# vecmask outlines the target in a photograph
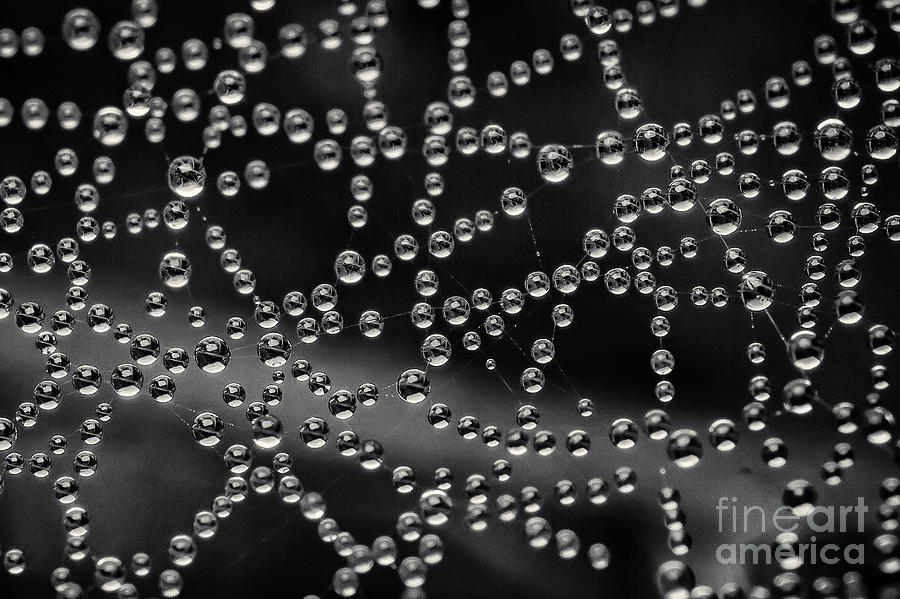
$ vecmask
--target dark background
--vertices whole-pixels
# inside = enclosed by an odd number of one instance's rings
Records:
[[[671,558],[656,493],[665,482],[680,488],[694,547],[685,559],[701,584],[766,584],[777,570],[719,566],[713,555],[718,542],[755,541],[715,533],[717,497],[731,495],[774,511],[785,483],[800,477],[815,483],[821,504],[852,504],[862,494],[874,512],[880,478],[897,471],[889,453],[839,435],[825,406],[805,418],[779,416],[763,434],[745,430],[736,451],[721,455],[708,445],[699,467],[681,472],[666,459],[664,444],[643,436],[634,450],[618,451],[606,440],[610,422],[663,406],[676,426],[704,431],[718,417],[739,418],[753,369],[744,350],[753,338],[766,344],[770,356],[763,368],[776,392],[793,376],[773,327],[763,317],[751,322],[734,296],[726,309],[692,306],[683,293],[665,344],[676,355],[676,400],[666,407],[656,401],[648,358],[659,342],[648,333],[653,301],[634,292],[614,298],[597,281],[567,299],[575,311],[575,324],[556,333],[557,361],[546,369],[549,383],[538,396],[521,392],[517,377],[529,361],[509,340],[486,340],[485,353],[456,352],[449,365],[432,371],[429,402],[405,405],[388,388],[403,369],[419,365],[418,345],[425,334],[402,317],[391,319],[379,339],[364,339],[353,328],[294,350],[331,376],[335,390],[373,381],[383,391],[380,401],[343,423],[329,416],[325,402],[288,377],[284,403],[273,410],[287,430],[283,444],[306,488],[324,494],[330,515],[361,544],[392,531],[399,513],[415,509],[418,492],[402,497],[391,489],[389,469],[409,464],[425,489],[436,466],[454,471],[455,517],[440,531],[447,557],[429,572],[425,590],[433,597],[655,596],[655,567]],[[60,266],[44,277],[26,273],[24,253],[32,243],[74,234],[73,188],[89,178],[93,157],[109,153],[118,169],[95,217],[120,224],[116,240],[82,244],[82,255],[93,267],[89,301],[112,305],[117,320],[158,335],[164,347],[192,347],[201,336],[219,333],[231,314],[251,319],[250,299],[237,296],[202,237],[207,223],[220,223],[258,279],[257,295],[279,302],[285,292],[333,280],[332,259],[349,244],[367,257],[390,252],[394,236],[405,231],[428,239],[409,217],[411,200],[423,196],[423,107],[446,96],[449,2],[427,11],[407,1],[389,3],[391,22],[375,39],[386,68],[377,88],[395,123],[410,133],[409,152],[400,162],[378,161],[366,171],[376,185],[368,226],[348,239],[349,177],[358,172],[347,156],[339,170],[322,174],[311,160],[312,144],[292,146],[282,136],[230,138],[205,158],[209,181],[190,226],[176,235],[160,227],[133,237],[124,230],[124,215],[168,202],[165,155],[199,154],[209,95],[198,120],[187,127],[168,115],[164,148],[142,140],[143,123],[131,121],[127,141],[116,149],[103,148],[90,137],[91,112],[120,102],[127,66],[111,58],[105,45],[108,28],[129,15],[126,2],[90,2],[104,26],[94,50],[74,54],[57,35],[69,3],[3,3],[3,27],[39,26],[49,38],[43,56],[0,61],[0,92],[18,108],[26,97],[40,96],[51,108],[51,121],[42,132],[25,132],[19,118],[1,132],[4,174],[52,170],[52,156],[61,146],[76,148],[82,165],[74,178],[55,176],[52,193],[23,202],[27,229],[2,239],[18,263],[0,282],[19,301],[34,299],[51,312],[63,307],[67,282]],[[627,137],[640,122],[695,122],[743,86],[756,91],[760,107],[727,127],[767,132],[781,118],[796,120],[808,139],[817,121],[838,114],[830,98],[828,69],[815,66],[813,86],[792,90],[792,104],[779,115],[764,106],[761,85],[773,74],[788,77],[791,61],[812,58],[812,38],[823,31],[842,39],[825,2],[717,1],[614,37],[620,44],[627,81],[641,92],[646,114],[634,122],[619,121],[595,56],[594,39],[563,3],[471,1],[469,74],[479,87],[474,108],[454,111],[455,126],[501,124],[508,132],[526,130],[534,143],[590,144],[599,130],[617,129]],[[8,475],[0,504],[0,548],[19,547],[29,555],[25,575],[3,576],[3,597],[50,597],[49,572],[64,563],[61,512],[49,490],[79,446],[75,430],[101,400],[113,401],[115,412],[95,450],[101,462],[97,474],[81,482],[80,504],[92,513],[90,544],[94,557],[149,552],[156,566],[148,581],[136,581],[143,595],[153,595],[170,536],[190,530],[193,514],[220,493],[227,475],[219,449],[248,440],[249,425],[241,412],[222,405],[221,386],[236,379],[254,396],[270,379],[253,354],[260,328],[252,324],[223,375],[206,375],[193,366],[181,377],[171,410],[148,399],[118,400],[108,386],[90,399],[73,393],[20,437],[14,449],[27,458],[58,431],[69,436],[70,450],[56,459],[50,479]],[[611,208],[616,196],[667,184],[669,167],[730,150],[739,159],[735,174],[701,186],[701,200],[736,196],[736,174],[751,170],[767,181],[796,166],[814,177],[825,165],[810,144],[789,160],[764,146],[755,157],[740,156],[728,137],[715,147],[697,141],[654,165],[630,156],[616,169],[589,159],[592,149],[575,149],[578,166],[564,185],[543,187],[528,200],[534,243],[526,220],[498,216],[494,230],[458,247],[450,260],[429,264],[440,276],[439,300],[483,286],[495,291],[521,285],[527,272],[538,269],[535,242],[545,271],[580,260],[582,232],[594,225],[612,230]],[[249,497],[200,549],[196,564],[185,570],[185,597],[281,597],[328,592],[331,576],[344,561],[317,538],[315,526],[272,494]],[[231,112],[248,115],[258,101],[305,108],[317,119],[315,140],[325,135],[324,113],[340,106],[351,116],[344,142],[363,131],[361,95],[348,67],[351,42],[334,53],[314,47],[300,60],[272,59],[263,73],[249,76],[248,100]],[[555,529],[575,529],[583,546],[578,559],[567,561],[528,547],[520,518],[511,525],[492,518],[486,532],[472,533],[463,521],[465,476],[484,473],[502,456],[514,464],[511,482],[492,482],[491,498],[532,483],[546,495],[543,513]],[[425,416],[434,401],[508,431],[519,404],[532,403],[560,442],[576,427],[592,433],[592,452],[575,459],[560,446],[551,457],[512,455],[428,426]],[[511,184],[532,192],[541,186],[533,161],[480,155],[450,158],[433,228],[450,230],[456,217],[496,208],[500,191]],[[780,284],[772,314],[784,334],[796,330],[797,295],[812,228],[778,248],[759,230],[728,239]],[[871,359],[862,325],[835,328],[828,338],[825,365],[811,376],[825,401],[864,403]],[[188,36],[212,42],[230,11],[248,11],[245,2],[160,2],[159,24],[147,32],[146,60],[162,45],[177,49]],[[355,288],[340,287],[339,309],[349,325],[367,308],[387,315],[405,313],[416,300],[411,278],[426,263],[424,249],[415,265],[398,263],[385,281],[370,275]],[[9,318],[0,322],[0,413],[9,418],[43,375],[43,359]],[[881,233],[868,238],[859,293],[868,306],[866,323],[893,323],[896,307],[896,251]],[[386,470],[370,473],[332,447],[310,450],[295,431],[312,414],[330,420],[333,435],[348,428],[384,444]],[[687,293],[696,284],[734,290],[738,279],[721,267],[723,246],[714,238],[701,243],[700,258],[653,270],[660,282]],[[495,100],[483,89],[486,76],[541,47],[555,52],[555,72]],[[166,291],[170,310],[161,320],[142,313],[145,294],[161,286],[156,274],[159,257],[177,245],[193,259],[193,275],[188,289]],[[881,99],[866,68],[877,58],[898,52],[882,13],[867,14],[883,30],[876,53],[852,63],[865,87],[864,103],[845,117],[859,140],[878,119]],[[687,214],[643,215],[634,225],[639,245],[676,247],[683,235],[708,236],[699,207]],[[319,19],[335,16],[332,2],[282,2],[268,13],[255,15],[257,37],[274,50],[279,25],[299,21],[312,36]],[[59,344],[75,364],[95,363],[106,375],[128,351],[82,324]],[[214,191],[214,177],[225,168],[241,172],[250,159],[264,159],[274,172],[269,188],[223,199]],[[584,498],[583,482],[625,465],[638,473],[638,490],[595,507]],[[208,90],[217,71],[237,64],[233,49],[223,49],[200,72],[159,75],[156,93],[168,99],[180,87]],[[506,320],[519,347],[552,333],[550,296]],[[210,408],[234,424],[214,452],[194,444],[185,421]],[[838,488],[825,487],[817,473],[839,440],[853,441],[858,460]],[[854,192],[841,208],[846,224],[829,236],[828,265],[843,259],[862,156],[843,165],[854,177]],[[777,187],[741,203],[745,230],[764,226],[763,216],[786,203]],[[361,597],[397,596],[402,589],[394,572],[378,566],[363,578]],[[867,197],[888,214],[896,207],[896,163],[892,159]],[[766,436],[785,438],[791,453],[786,468],[772,471],[758,457]],[[76,132],[61,132],[52,111],[65,99],[75,101],[86,115]],[[583,37],[584,57],[574,65],[558,58],[558,39],[569,31]],[[592,571],[583,553],[595,541],[609,546],[613,564],[603,572]],[[577,504],[563,508],[552,500],[553,484],[564,477],[578,484]],[[813,190],[805,201],[790,206],[800,224],[811,225],[819,194]],[[819,333],[833,323],[829,301],[838,287],[827,277]],[[210,312],[204,329],[189,328],[185,312],[198,303]],[[585,420],[574,408],[579,397],[593,398],[598,414]],[[625,266],[630,256],[612,251],[600,267]],[[90,586],[90,567],[73,567],[85,589]],[[871,589],[881,580],[869,545]],[[399,542],[402,556],[415,554],[418,545]],[[144,369],[145,382],[163,370],[159,364]],[[257,452],[254,464],[268,464],[272,452]],[[499,362],[493,374],[482,366],[488,356]],[[279,326],[293,339],[294,318]],[[890,389],[881,400],[890,409],[896,400]]]

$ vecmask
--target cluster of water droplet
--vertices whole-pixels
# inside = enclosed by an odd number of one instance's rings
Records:
[[[296,22],[280,25],[277,49],[261,43],[253,14],[272,11],[275,0],[250,0],[250,11],[225,16],[222,35],[209,42],[188,38],[179,49],[157,48],[151,63],[144,43],[160,12],[155,0],[132,0],[131,19],[117,22],[106,33],[90,8],[72,9],[62,17],[61,35],[70,52],[88,52],[107,34],[108,52],[129,66],[120,102],[99,108],[91,117],[91,134],[103,153],[91,157],[91,177],[74,185],[75,235],[35,244],[24,254],[27,270],[41,277],[65,268],[65,307],[52,312],[31,299],[14,300],[12,292],[0,287],[0,316],[33,340],[50,378],[38,382],[12,418],[0,417],[0,451],[6,453],[0,488],[26,469],[36,478],[50,478],[52,496],[63,506],[64,558],[74,563],[93,559],[94,580],[102,591],[137,597],[135,581],[154,574],[163,596],[178,597],[186,569],[219,526],[250,495],[276,492],[285,504],[296,504],[346,563],[334,573],[330,589],[344,598],[360,592],[360,577],[378,565],[395,568],[408,597],[421,597],[428,570],[444,560],[440,528],[461,519],[476,534],[492,524],[521,521],[527,542],[535,550],[554,544],[559,559],[585,558],[592,569],[605,570],[613,556],[601,539],[581,546],[592,531],[554,530],[543,509],[545,491],[527,481],[518,493],[498,493],[491,499],[491,479],[505,484],[513,478],[513,461],[498,457],[488,472],[467,475],[458,500],[449,467],[436,465],[433,477],[419,478],[411,466],[390,467],[380,440],[362,439],[349,428],[334,435],[328,422],[349,420],[383,396],[402,400],[392,410],[429,399],[435,371],[459,354],[482,357],[486,369],[502,377],[490,349],[499,340],[510,340],[525,362],[515,366],[523,393],[540,394],[553,379],[547,365],[558,366],[556,330],[571,327],[576,316],[569,297],[600,281],[611,296],[647,296],[651,336],[659,342],[648,358],[654,378],[651,397],[665,405],[675,401],[675,349],[667,345],[671,312],[683,304],[722,309],[738,301],[752,323],[750,400],[734,418],[715,416],[704,433],[676,426],[666,410],[656,407],[638,421],[616,416],[598,436],[592,399],[572,395],[584,426],[560,433],[541,427],[540,409],[523,403],[506,431],[471,414],[453,416],[451,404],[432,402],[424,414],[434,429],[454,428],[463,441],[478,439],[488,448],[504,446],[510,456],[551,456],[559,443],[573,459],[591,455],[592,441],[606,435],[615,451],[629,452],[646,438],[664,443],[667,459],[677,470],[691,470],[701,463],[706,446],[724,454],[737,448],[742,428],[750,435],[767,431],[772,420],[829,409],[843,436],[861,433],[867,443],[899,453],[893,417],[882,394],[890,385],[881,358],[892,351],[895,334],[889,326],[868,320],[858,289],[867,242],[875,234],[900,242],[900,213],[885,215],[867,196],[879,180],[879,168],[894,168],[900,103],[889,95],[900,88],[900,65],[894,57],[876,58],[888,31],[900,31],[900,4],[878,0],[883,27],[863,18],[861,1],[831,0],[831,15],[845,37],[816,36],[811,47],[813,65],[803,59],[790,64],[790,75],[762,81],[762,103],[751,88],[721,102],[717,111],[668,126],[645,121],[641,94],[628,84],[620,58],[620,40],[635,27],[665,26],[664,22],[706,5],[706,0],[637,1],[634,10],[610,10],[589,0],[570,0],[579,31],[561,36],[558,50],[536,49],[531,58],[489,73],[483,86],[469,78],[467,0],[451,0],[446,97],[424,107],[424,197],[411,201],[411,217],[416,230],[393,236],[393,245],[368,257],[350,246],[333,258],[334,280],[317,282],[308,293],[290,291],[282,299],[257,297],[255,276],[220,225],[208,224],[204,203],[239,199],[242,186],[264,191],[283,166],[247,160],[242,171],[207,172],[205,157],[248,135],[283,138],[299,147],[323,173],[350,163],[350,231],[367,227],[374,183],[363,171],[378,160],[396,162],[406,155],[411,136],[392,122],[377,89],[384,66],[375,38],[390,23],[385,0],[335,1],[335,16],[309,30]],[[79,485],[100,467],[94,448],[102,438],[114,401],[101,401],[77,432],[84,447],[73,458],[73,476],[59,472],[70,441],[59,433],[29,459],[14,450],[19,437],[36,428],[39,414],[57,409],[69,384],[82,396],[100,395],[106,377],[117,401],[135,401],[145,390],[144,370],[155,369],[161,356],[162,371],[145,384],[153,402],[186,408],[195,441],[220,453],[227,469],[225,486],[209,507],[196,511],[191,534],[178,532],[168,541],[166,563],[156,567],[147,553],[134,553],[129,564],[117,556],[96,556],[89,545],[90,514],[79,502]],[[162,224],[171,232],[201,230],[238,295],[252,299],[246,313],[229,317],[222,331],[167,349],[152,332],[137,332],[116,318],[112,306],[87,300],[92,270],[81,249],[120,234],[116,221],[99,221],[104,187],[116,178],[115,152],[129,136],[141,136],[164,152],[167,123],[209,122],[201,129],[202,154],[168,157],[164,176],[172,198],[162,206],[129,213],[125,231],[135,237]],[[605,211],[613,225],[591,226],[571,244],[573,259],[545,270],[535,241],[538,270],[520,263],[522,288],[475,281],[470,296],[449,295],[440,302],[438,268],[466,244],[499,226],[532,228],[529,206],[544,185],[561,185],[578,175],[578,169],[640,168],[670,158],[670,179],[655,186],[621,192]],[[529,134],[491,123],[480,129],[456,124],[485,90],[494,99],[553,74],[556,60],[580,61],[589,43],[596,46],[599,75],[611,94],[620,129],[602,129],[594,139],[533,145]],[[391,485],[401,495],[418,494],[418,510],[401,512],[394,531],[363,545],[327,514],[326,497],[304,489],[287,446],[297,436],[307,448],[318,449],[332,443],[341,455],[358,458],[363,469],[391,472]],[[319,122],[303,108],[281,105],[278,98],[248,106],[247,91],[277,58],[292,62],[349,45],[350,76],[360,85],[365,129],[353,136],[347,113],[336,106]],[[296,354],[295,345],[316,343],[323,334],[375,338],[399,315],[426,336],[418,347],[423,364],[410,365],[379,385],[369,382],[334,390],[330,375]],[[528,190],[503,183],[492,200],[498,203],[454,220],[452,231],[434,228],[437,200],[446,192],[442,170],[453,155],[532,160],[543,186]],[[872,357],[871,390],[862,400],[833,403],[812,381],[834,326],[846,326],[865,336]],[[62,147],[53,156],[55,172],[8,174],[0,181],[0,228],[10,236],[23,230],[29,206],[51,193],[55,178],[81,180],[79,164],[89,152]],[[657,568],[658,589],[666,598],[714,597],[681,559],[692,550],[679,490],[666,484],[658,494],[673,558]],[[386,316],[367,308],[351,327],[338,309],[338,294],[351,294],[366,276],[395,277],[395,263],[415,264],[414,288],[419,300],[404,314]],[[83,324],[127,348],[127,355],[107,376],[92,362],[74,363],[57,345]],[[168,294],[191,286],[192,259],[178,247],[159,252],[160,288],[141,301],[152,318],[168,316]],[[657,282],[682,261],[686,268],[718,238],[726,249],[721,262],[729,286],[695,286],[691,290]],[[263,328],[255,345],[259,366],[272,374],[259,399],[226,375],[234,351],[229,344]],[[882,533],[874,541],[882,573],[900,572],[895,534],[900,480],[887,477],[881,484]],[[222,414],[177,402],[176,380],[195,364],[203,373],[222,376]],[[803,282],[792,300],[763,264],[774,264],[804,229],[813,229]],[[815,68],[829,78],[832,107],[809,131],[788,118],[797,103],[790,97],[812,83]],[[762,312],[784,342],[786,360],[796,373],[772,403],[766,351],[754,325]],[[290,431],[281,405],[288,377],[324,398],[330,418],[312,414]],[[558,480],[550,492],[561,507],[583,497],[594,506],[607,502],[611,484],[599,476]],[[743,170],[742,161],[758,152],[794,157],[804,147],[814,148],[821,167],[762,174]],[[45,52],[45,32],[0,29],[0,59],[25,60]],[[524,349],[509,335],[529,306],[554,297],[546,333]],[[17,107],[0,97],[0,128],[18,118],[28,131],[49,128],[50,109],[39,97]],[[672,245],[638,245],[635,221],[657,219],[694,227]],[[822,483],[831,487],[855,464],[851,442],[839,443],[821,468]],[[798,514],[816,501],[815,485],[797,478],[783,490],[782,502]],[[197,74],[198,86],[156,96],[157,82],[180,67]],[[67,564],[51,572],[51,584],[64,597],[78,597],[87,592]],[[786,442],[774,435],[761,442],[762,463],[776,470],[789,462]],[[60,129],[78,131],[84,114],[75,102],[63,102],[55,112]],[[735,240],[764,235],[775,259],[751,259]],[[846,256],[833,258],[836,288],[826,287],[828,248],[845,232]],[[638,471],[623,465],[611,477],[619,494],[634,492]],[[5,570],[17,576],[27,569],[22,549],[2,547]],[[784,594],[804,582],[791,571],[773,579],[773,589]],[[776,194],[783,207],[761,216],[753,210],[759,196]],[[191,328],[208,327],[206,308],[197,304],[186,315]],[[209,67],[211,53],[227,52],[234,65],[213,74]],[[734,193],[704,195],[704,185],[719,176]],[[228,426],[247,434],[246,444],[222,444]],[[700,143],[696,155],[721,148],[710,164],[704,158],[679,164]],[[875,118],[857,108],[871,95],[881,107]],[[790,325],[769,310],[779,304],[791,310]],[[0,272],[11,272],[15,258],[0,252]],[[416,543],[417,552],[403,557],[397,543]],[[871,118],[862,131],[853,131],[851,117]],[[813,222],[798,207],[818,201]],[[575,154],[588,147],[596,160],[576,162]],[[420,10],[434,9],[440,0],[418,0]],[[754,129],[731,126],[751,114]],[[748,594],[759,599],[773,595],[756,586]],[[821,576],[812,584],[825,589],[834,579]],[[247,419],[230,418],[231,410],[243,410]],[[745,596],[739,586],[722,596]]]

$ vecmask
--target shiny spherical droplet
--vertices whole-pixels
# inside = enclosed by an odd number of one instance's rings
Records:
[[[203,412],[196,416],[191,428],[194,438],[199,444],[207,447],[211,447],[219,443],[224,432],[225,428],[225,423],[217,414],[210,412]]]
[[[809,380],[800,378],[792,380],[785,385],[783,391],[783,401],[785,409],[795,414],[800,415],[807,414],[813,410],[814,405],[818,400],[818,396],[816,391]]]
[[[77,8],[68,12],[65,16],[62,23],[62,36],[72,50],[83,51],[91,49],[98,42],[101,28],[100,23],[95,14],[86,8]]]
[[[180,156],[172,161],[168,169],[168,186],[178,196],[189,199],[198,196],[203,190],[206,180],[206,172],[202,161],[190,156]]]
[[[139,393],[143,385],[143,375],[141,371],[137,366],[130,364],[120,364],[113,372],[110,376],[110,383],[117,394],[122,397],[133,397]]]
[[[360,254],[352,250],[345,250],[339,254],[335,260],[334,267],[335,273],[339,281],[346,284],[355,284],[362,280],[364,274],[366,269],[365,261]]]
[[[174,565],[181,567],[187,566],[192,564],[197,554],[196,544],[191,536],[184,534],[180,534],[172,537],[169,544],[168,550],[169,558]]]
[[[164,255],[159,265],[159,276],[162,281],[167,287],[174,288],[180,288],[186,286],[189,282],[192,270],[191,263],[185,254],[177,251],[173,251]]]
[[[652,162],[660,160],[666,153],[669,142],[669,138],[667,133],[663,127],[655,124],[646,124],[639,127],[635,132],[633,139],[633,146],[636,153],[644,160]]]
[[[551,144],[542,147],[538,154],[537,163],[539,173],[544,180],[550,183],[559,183],[566,180],[569,176],[573,163],[571,152],[564,146],[557,144]]]
[[[253,440],[255,445],[263,449],[272,449],[278,446],[281,441],[283,427],[280,419],[271,414],[267,414],[253,419],[252,426]]]
[[[817,126],[814,136],[815,143],[820,153],[825,159],[833,161],[839,161],[844,159],[850,155],[853,136],[851,131],[847,125],[841,120],[836,118],[830,118],[820,122]]]
[[[666,562],[659,566],[656,572],[656,581],[658,590],[664,599],[686,599],[691,595],[691,591],[695,585],[695,577],[693,571],[686,565],[682,562],[673,560]]]
[[[672,433],[669,437],[667,449],[667,453],[670,459],[677,465],[682,468],[690,468],[699,463],[703,453],[702,446],[697,435],[694,431],[687,429],[682,429]]]
[[[432,526],[439,526],[445,524],[448,520],[453,508],[453,503],[445,491],[438,489],[432,489],[424,492],[420,497],[419,504],[421,514],[426,523]]]
[[[93,124],[93,134],[95,139],[105,146],[115,146],[119,145],[124,141],[127,130],[127,120],[125,115],[121,109],[111,106],[107,106],[102,108],[95,113]]]
[[[231,352],[229,347],[225,341],[218,337],[212,336],[208,336],[200,340],[197,344],[194,351],[194,358],[196,363],[204,372],[211,373],[216,373],[220,372],[226,368],[231,357]]]
[[[292,346],[289,340],[283,334],[276,332],[272,332],[266,334],[261,337],[257,345],[257,356],[261,362],[267,366],[275,368],[282,366],[289,360],[292,352]]]
[[[751,311],[759,311],[766,310],[772,303],[775,290],[775,285],[773,280],[765,273],[761,271],[749,271],[742,275],[741,281],[738,287],[738,293],[743,304]]]
[[[729,235],[735,232],[740,228],[742,216],[740,208],[731,200],[726,198],[721,198],[715,200],[708,205],[706,212],[707,222],[711,230],[718,235]]]
[[[397,391],[401,398],[408,403],[418,403],[422,401],[427,397],[431,390],[429,379],[423,371],[418,369],[413,368],[405,371],[398,377],[397,384]]]

